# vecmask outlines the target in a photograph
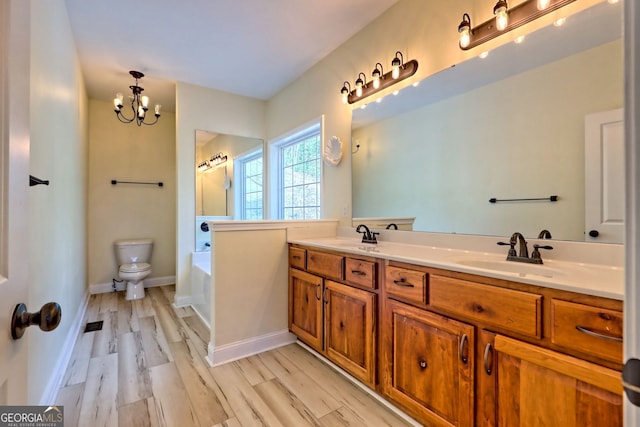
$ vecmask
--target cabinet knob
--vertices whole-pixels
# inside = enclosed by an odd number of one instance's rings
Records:
[[[595,230],[590,230],[588,234],[590,235],[588,236],[595,238],[599,236],[599,231],[594,229]]]
[[[421,359],[420,361],[419,359],[419,365],[421,369],[426,369],[427,367],[428,366],[426,361]]]

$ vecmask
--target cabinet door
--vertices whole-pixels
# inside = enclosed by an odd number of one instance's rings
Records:
[[[327,357],[370,387],[375,387],[375,338],[376,330],[374,312],[375,314],[375,294],[331,281],[327,281],[324,298],[325,306],[325,346]]]
[[[486,378],[478,378],[479,384],[485,384],[485,388],[478,391],[488,396],[487,400],[495,403],[495,416],[487,416],[478,419],[478,425],[517,426],[583,427],[588,426],[622,426],[622,389],[620,372],[553,351],[499,335],[495,335],[493,340],[488,340],[487,363],[480,374]],[[493,392],[487,384],[494,384]],[[491,376],[495,377],[491,380],[486,379]]]
[[[322,278],[294,269],[290,269],[289,288],[289,328],[291,332],[298,336],[301,340],[317,350],[322,352],[323,346],[323,341],[322,304],[321,300],[323,280]]]
[[[385,354],[385,363],[389,364],[384,378],[385,394],[426,425],[435,426],[473,426],[474,378],[474,328],[469,325],[392,300],[387,300],[385,311],[385,332],[383,350]]]

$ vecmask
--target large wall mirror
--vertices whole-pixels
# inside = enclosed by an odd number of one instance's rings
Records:
[[[623,108],[623,57],[621,37],[622,5],[604,2],[568,17],[562,26],[550,26],[527,35],[521,43],[508,43],[492,51],[484,58],[476,57],[427,78],[415,86],[407,86],[396,96],[388,95],[381,101],[353,111],[352,144],[361,146],[352,156],[353,184],[353,216],[358,218],[387,217],[415,217],[414,230],[451,233],[507,236],[516,231],[535,238],[542,229],[549,229],[554,239],[585,241],[585,174],[585,117],[600,112]],[[559,200],[489,203],[490,199],[548,198],[557,195]]]
[[[263,140],[259,139],[225,134],[202,130],[196,130],[195,141],[195,149],[196,157],[194,167],[196,178],[195,198],[196,202],[196,251],[208,250],[209,234],[202,225],[206,220],[243,219],[258,219],[256,218],[246,218],[243,212],[251,211],[251,205],[245,209],[247,203],[255,203],[262,207],[262,197],[257,195],[262,193],[262,156]],[[244,195],[248,200],[237,200]],[[247,178],[251,181],[247,184],[242,178]],[[243,175],[238,174],[243,171]]]

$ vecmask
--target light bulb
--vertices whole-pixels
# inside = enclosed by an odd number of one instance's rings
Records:
[[[549,6],[550,0],[537,0],[537,9],[541,11],[545,9]]]
[[[138,117],[142,119],[143,118],[145,117],[145,111],[141,104],[138,108]]]
[[[374,89],[378,89],[380,86],[380,80],[379,76],[375,75],[374,74],[373,81],[373,87]]]
[[[361,96],[362,96],[363,91],[364,81],[360,76],[360,75],[364,76],[364,73],[360,73],[358,78],[355,83],[356,87],[356,96],[360,97]]]
[[[348,102],[348,92],[344,91],[342,93],[342,100],[343,104],[347,104]]]
[[[149,98],[146,96],[142,96],[141,99],[142,105],[145,110],[148,108]]]
[[[401,52],[397,51],[395,56],[391,63],[392,71],[392,77],[393,79],[397,79],[399,77],[400,73],[400,67],[402,66],[402,62],[398,56],[399,54],[402,58],[402,56]]]
[[[461,31],[460,32],[460,36],[459,43],[460,47],[465,48],[469,46],[470,42],[470,32],[468,28]]]
[[[496,27],[498,31],[503,31],[507,28],[509,19],[508,20],[508,15],[507,8],[508,8],[506,0],[499,0],[494,7],[493,11],[496,18]]]
[[[114,100],[114,104],[117,110],[119,111],[123,104],[122,105],[123,100],[123,96],[122,93],[117,93],[115,98]]]
[[[156,104],[155,107],[155,114],[156,116],[160,116],[161,106],[161,104]]]
[[[504,8],[496,14],[496,28],[500,31],[502,31],[506,29],[508,25],[508,14],[507,16],[506,8]]]

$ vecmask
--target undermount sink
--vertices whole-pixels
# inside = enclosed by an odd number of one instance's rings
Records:
[[[545,264],[531,264],[512,261],[500,260],[478,259],[463,259],[455,261],[457,264],[487,270],[492,270],[497,272],[521,276],[526,276],[555,277],[566,275],[564,272],[544,265]]]

